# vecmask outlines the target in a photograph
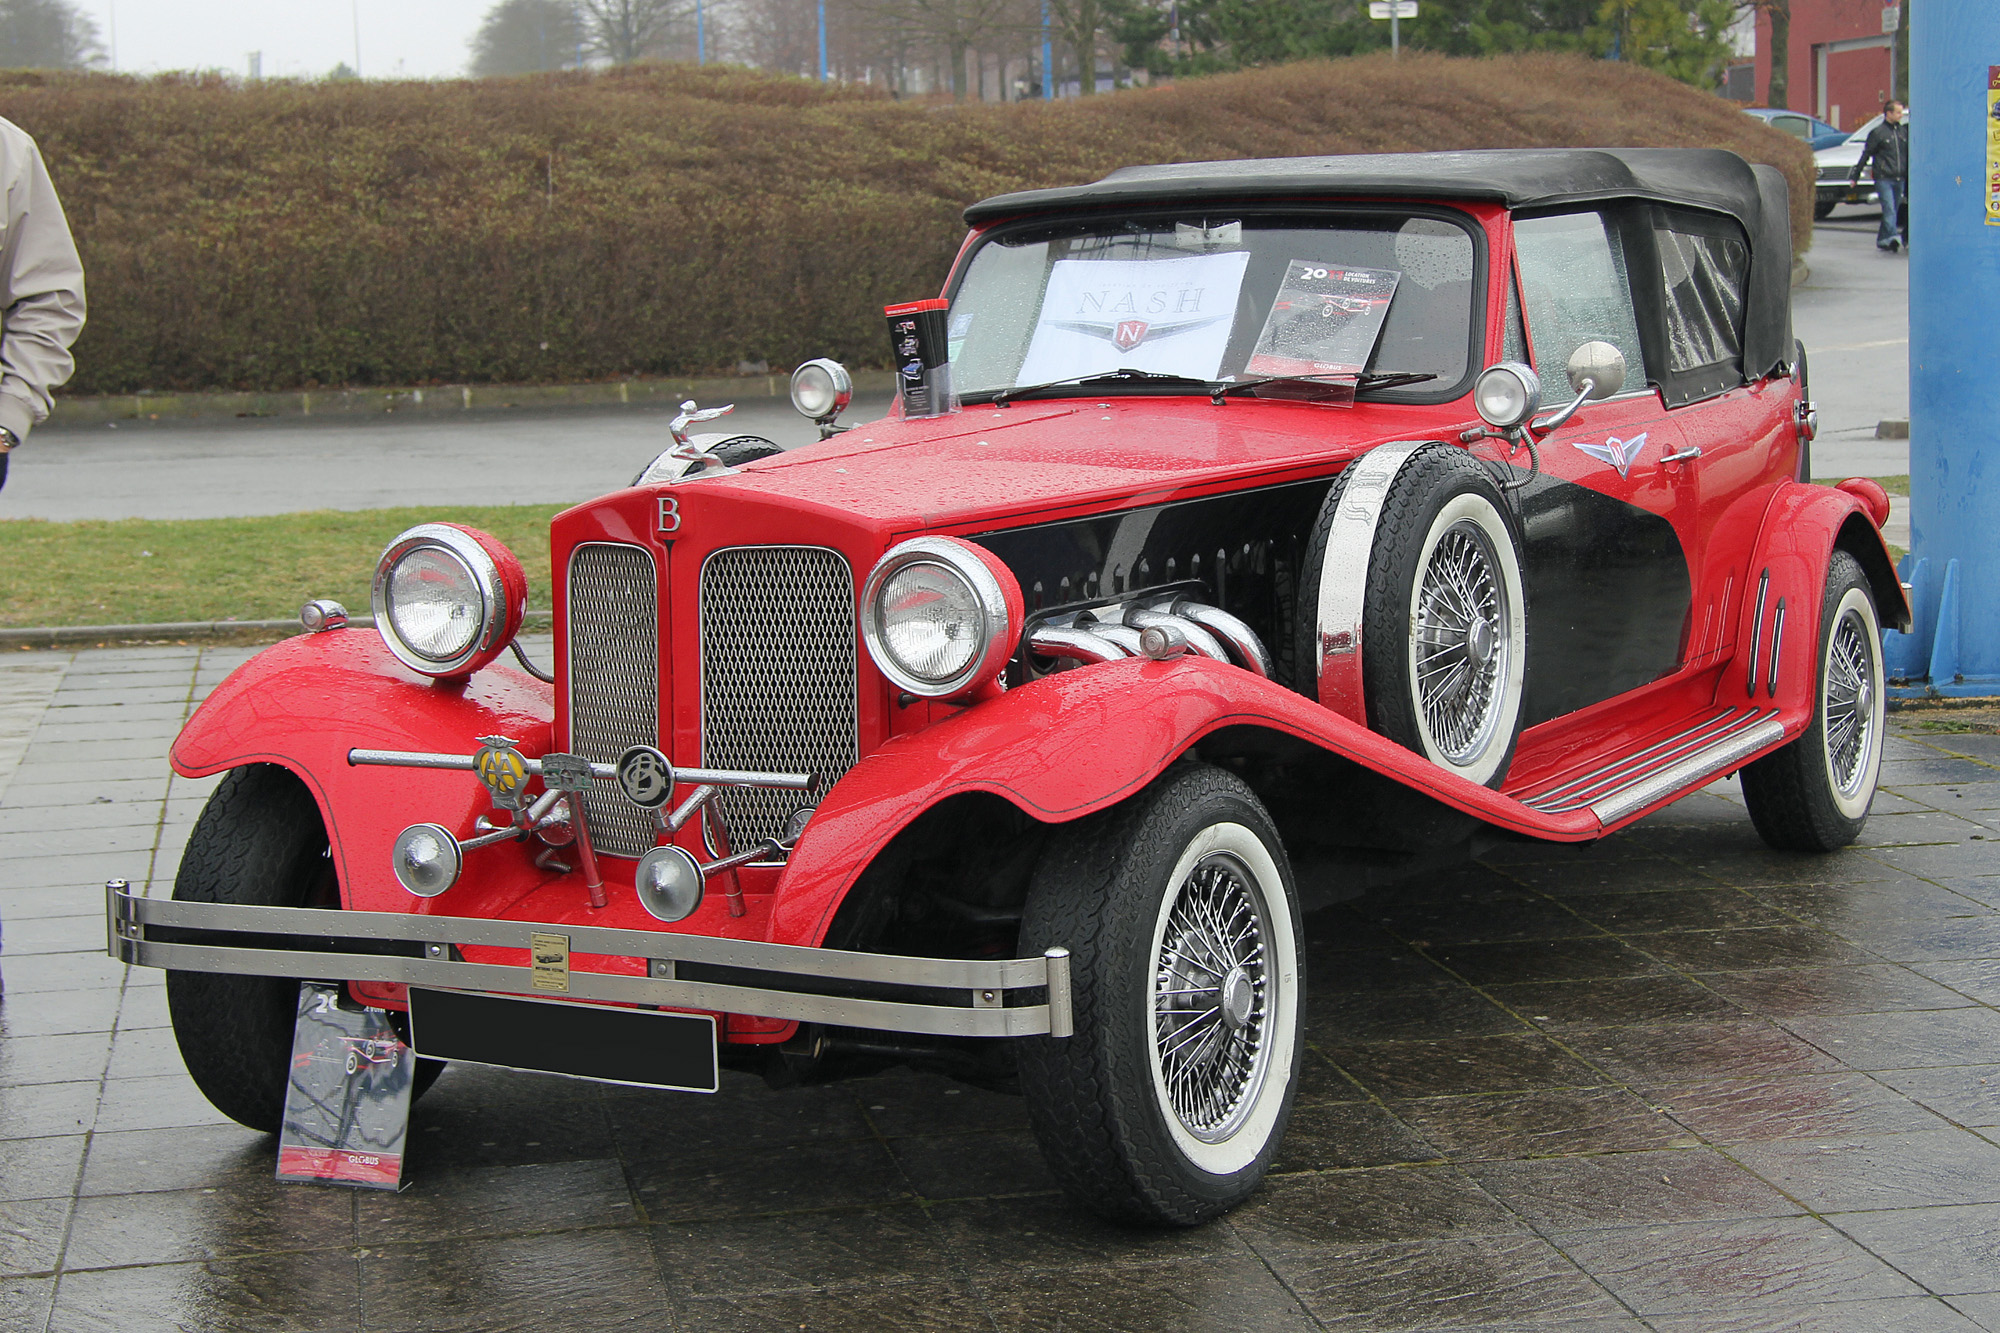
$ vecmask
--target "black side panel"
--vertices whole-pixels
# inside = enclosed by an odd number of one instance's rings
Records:
[[[1327,478],[979,535],[973,539],[1004,561],[1020,582],[1029,612],[1190,580],[1206,584],[1211,603],[1243,619],[1257,632],[1278,662],[1280,681],[1291,684],[1286,658],[1291,651],[1299,572],[1306,542],[1331,479]]]
[[[1684,627],[1692,602],[1688,564],[1673,526],[1662,516],[1584,486],[1542,475],[1520,493],[1527,603],[1528,651],[1524,726],[1534,726],[1654,681],[1678,667]]]

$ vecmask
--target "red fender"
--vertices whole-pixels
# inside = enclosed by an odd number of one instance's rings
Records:
[[[479,736],[501,734],[514,739],[525,754],[536,758],[551,748],[552,688],[514,669],[490,665],[462,682],[436,682],[402,668],[374,632],[343,630],[293,638],[260,653],[219,684],[189,720],[171,749],[172,766],[183,777],[201,777],[251,763],[278,763],[298,776],[314,794],[326,824],[346,907],[365,911],[447,911],[407,894],[392,877],[390,853],[395,835],[419,817],[463,831],[489,806],[483,788],[465,772],[349,766],[346,753],[356,747],[470,754]],[[496,914],[549,877],[518,858],[493,858],[481,865],[483,910]]]
[[[1808,727],[1815,702],[1821,611],[1831,554],[1836,547],[1852,551],[1868,575],[1885,628],[1909,623],[1910,609],[1884,541],[1862,497],[1831,487],[1789,481],[1776,489],[1746,571],[1735,657],[1718,678],[1716,702],[1724,706],[1776,707],[1790,739]],[[1777,690],[1771,691],[1774,628],[1781,599],[1785,607],[1784,628],[1777,646]],[[1766,570],[1770,576],[1759,620],[1759,592]]]
[[[1256,725],[1307,741],[1502,828],[1552,840],[1579,841],[1597,837],[1602,828],[1587,810],[1547,816],[1447,772],[1379,735],[1285,688],[1234,666],[1192,656],[1165,662],[1131,659],[1057,673],[916,732],[894,738],[862,760],[824,798],[777,885],[769,938],[786,943],[818,944],[836,909],[871,858],[920,813],[948,797],[965,792],[995,793],[1039,821],[1065,823],[1110,806],[1142,788],[1199,739],[1227,726]]]

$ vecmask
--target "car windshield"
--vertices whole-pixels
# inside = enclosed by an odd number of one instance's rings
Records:
[[[1470,226],[1436,214],[1359,212],[1321,215],[1185,214],[1109,223],[1098,219],[1000,229],[977,247],[952,293],[947,328],[955,389],[972,398],[1120,371],[1138,371],[1121,386],[1128,392],[1189,392],[1165,377],[1210,383],[1278,376],[1403,375],[1427,380],[1414,394],[1432,395],[1458,385],[1468,372],[1474,323],[1476,251]],[[1070,387],[1068,393],[1095,394],[1102,387]]]

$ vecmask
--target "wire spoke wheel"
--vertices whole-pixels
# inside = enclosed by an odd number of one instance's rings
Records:
[[[1232,856],[1218,852],[1201,860],[1181,885],[1167,914],[1154,977],[1154,1047],[1170,1109],[1189,1134],[1206,1143],[1220,1142],[1234,1134],[1268,1071],[1268,1012],[1265,948],[1268,931],[1267,910],[1248,870]]]
[[[1827,764],[1835,786],[1843,796],[1854,797],[1866,779],[1869,767],[1867,761],[1876,742],[1874,719],[1875,686],[1870,669],[1872,665],[1868,629],[1859,614],[1850,610],[1839,618],[1828,646],[1824,687],[1825,741]]]
[[[1024,904],[1020,947],[1031,952],[1060,944],[1071,953],[1073,1034],[1022,1039],[1016,1051],[1031,1126],[1056,1179],[1073,1199],[1103,1216],[1150,1224],[1192,1225],[1234,1207],[1255,1190],[1279,1151],[1299,1078],[1305,975],[1297,901],[1281,840],[1263,803],[1240,777],[1209,764],[1178,763],[1124,803],[1051,831]]]
[[[1884,734],[1886,693],[1880,622],[1867,574],[1852,553],[1837,548],[1830,557],[1819,625],[1817,691],[1811,721],[1802,735],[1741,769],[1743,796],[1756,829],[1769,845],[1788,851],[1827,852],[1851,844],[1859,835],[1879,783]]]
[[[1413,606],[1411,633],[1418,701],[1425,727],[1440,753],[1453,763],[1464,763],[1488,744],[1500,720],[1503,686],[1510,664],[1507,593],[1490,540],[1480,526],[1467,519],[1452,523],[1440,537],[1420,575]]]

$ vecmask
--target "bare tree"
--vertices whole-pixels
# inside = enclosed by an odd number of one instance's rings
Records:
[[[1768,17],[1770,34],[1770,73],[1767,103],[1770,107],[1787,108],[1789,88],[1789,28],[1791,0],[1741,0],[1741,10]]]
[[[646,58],[664,55],[689,11],[683,0],[577,0],[577,11],[583,28],[585,49],[616,64],[627,64]]]
[[[95,22],[67,0],[0,0],[0,68],[88,68],[106,61]]]
[[[1018,0],[860,0],[872,24],[879,29],[894,29],[936,50],[949,72],[954,96],[963,100],[968,94],[968,53],[989,41],[1020,29]]]
[[[501,0],[488,11],[472,43],[471,73],[476,77],[518,74],[563,68],[577,63],[583,32],[573,0]]]
[[[1048,9],[1051,26],[1073,52],[1078,70],[1080,95],[1091,95],[1095,93],[1098,39],[1108,17],[1100,0],[1049,0]]]

